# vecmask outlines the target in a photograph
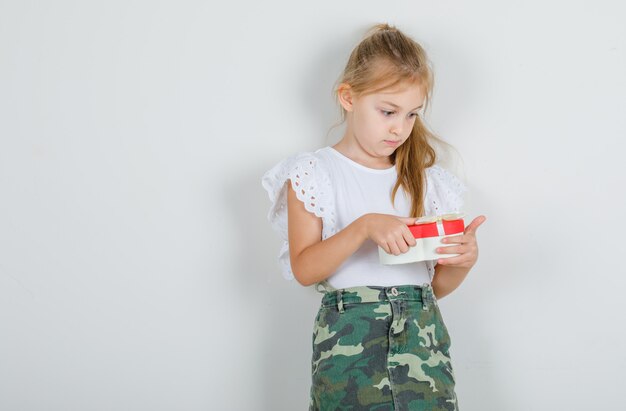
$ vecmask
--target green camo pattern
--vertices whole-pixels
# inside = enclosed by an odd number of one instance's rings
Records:
[[[457,398],[454,390],[455,380],[449,352],[451,341],[430,285],[426,284],[422,286],[370,287],[353,287],[340,290],[341,299],[335,290],[325,292],[314,324],[312,340],[312,378],[310,411],[347,410],[458,410]]]

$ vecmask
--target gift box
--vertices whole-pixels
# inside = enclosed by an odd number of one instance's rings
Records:
[[[443,247],[454,246],[458,244],[445,244],[441,242],[443,238],[464,233],[465,226],[462,213],[456,213],[436,216],[425,216],[416,220],[415,224],[407,225],[416,240],[416,245],[409,248],[407,252],[396,256],[392,254],[387,253],[382,247],[378,246],[380,263],[385,265],[400,264],[458,256],[459,254],[436,253],[436,248]]]

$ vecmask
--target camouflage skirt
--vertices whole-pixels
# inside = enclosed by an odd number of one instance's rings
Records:
[[[455,380],[449,350],[451,342],[430,284],[421,285],[402,285],[393,287],[363,286],[325,291],[314,324],[312,340],[312,378],[310,411],[349,410],[458,410],[455,389]]]

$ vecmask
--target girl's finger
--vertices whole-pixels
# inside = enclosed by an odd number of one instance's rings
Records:
[[[399,255],[400,255],[404,254],[410,250],[410,247],[406,242],[404,238],[403,238],[399,240],[396,245],[397,245],[399,251]],[[406,251],[403,251],[403,249],[406,249]]]
[[[403,228],[403,238],[407,244],[411,247],[417,244],[416,240],[414,236],[408,227]]]
[[[467,236],[463,234],[459,234],[461,235],[457,235],[446,237],[442,239],[442,243],[463,243],[468,241],[468,236]]]
[[[384,242],[382,246],[382,247],[386,253],[391,254],[391,251],[388,243],[386,242]]]
[[[409,225],[413,225],[416,221],[417,219],[413,217],[396,217],[405,224]]]
[[[387,242],[387,243],[390,249],[390,254],[396,255],[400,255],[401,253],[401,252],[398,246],[395,241],[394,241]]]
[[[463,254],[469,251],[467,246],[460,245],[458,246],[450,246],[438,247],[436,250],[437,253],[444,254]]]
[[[468,261],[466,257],[462,254],[461,255],[453,257],[441,258],[438,259],[438,264],[447,265],[456,265]]]
[[[479,226],[483,224],[486,220],[486,216],[480,215],[482,216],[477,217],[466,227],[465,231],[466,235],[468,233],[472,233],[474,234]]]

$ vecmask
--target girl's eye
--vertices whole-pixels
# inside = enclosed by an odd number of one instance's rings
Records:
[[[390,115],[395,113],[396,112],[392,111],[381,110],[381,111],[384,115],[384,116],[388,117]],[[410,117],[411,116],[415,117],[419,116],[419,113],[411,113]]]

